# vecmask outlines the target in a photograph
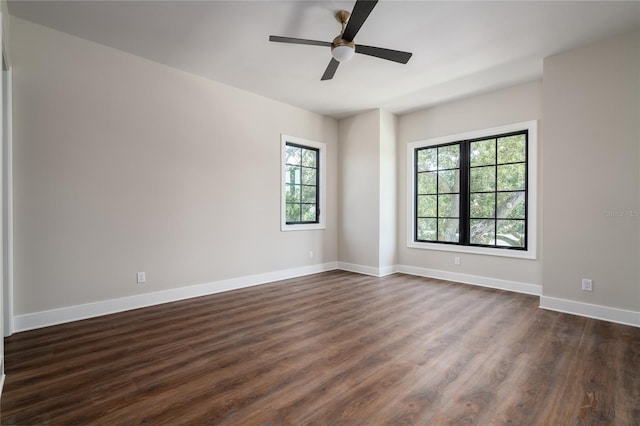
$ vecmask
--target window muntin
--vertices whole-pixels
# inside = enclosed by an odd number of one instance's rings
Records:
[[[414,152],[415,187],[414,241],[418,243],[426,242],[430,243],[523,250],[527,250],[527,204],[528,130],[487,136],[477,139],[463,140],[437,145],[416,147]]]
[[[320,160],[319,149],[287,142],[285,150],[285,210],[286,224],[302,224],[319,223],[319,164]]]

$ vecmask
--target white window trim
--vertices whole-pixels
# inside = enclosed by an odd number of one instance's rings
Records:
[[[281,231],[294,231],[311,230],[326,229],[326,216],[325,211],[327,210],[326,201],[326,144],[283,134],[281,136]],[[319,150],[319,167],[318,172],[320,173],[319,182],[320,191],[319,198],[320,209],[319,214],[319,223],[305,224],[286,224],[286,169],[285,165],[286,161],[286,144],[287,142],[315,148]]]
[[[537,259],[537,130],[538,124],[537,119],[493,128],[436,138],[408,143],[407,149],[407,247],[412,248],[454,252],[518,258],[529,259]],[[414,169],[416,148],[443,144],[463,140],[474,139],[504,133],[517,132],[515,131],[528,130],[528,182],[527,199],[528,205],[527,232],[528,246],[527,250],[509,250],[496,248],[474,247],[421,242],[414,241],[415,229],[415,199],[414,194],[415,188]]]

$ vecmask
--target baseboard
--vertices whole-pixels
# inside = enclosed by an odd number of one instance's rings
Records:
[[[331,263],[320,264],[230,279],[194,285],[98,302],[21,315],[14,317],[14,332],[25,331],[104,315],[202,296],[298,277],[338,269],[338,262],[329,262]]]
[[[542,292],[542,287],[539,285],[479,276],[467,274],[456,273],[447,271],[403,265],[396,265],[395,271],[406,274],[453,281],[461,283],[510,291],[539,296]]]
[[[636,327],[640,327],[640,312],[633,311],[599,305],[590,304],[581,302],[545,296],[540,296],[540,308],[565,313],[627,325]]]
[[[413,275],[439,279],[539,296],[540,296],[540,308],[638,327],[640,327],[640,312],[626,310],[556,298],[541,295],[542,287],[538,285],[439,270],[403,265],[398,265],[379,268],[342,262],[332,262],[321,264],[218,281],[115,299],[16,316],[13,322],[13,332],[24,331],[135,309],[233,290],[338,269],[379,277],[385,276],[397,272]],[[0,379],[0,396],[4,379],[3,375]]]
[[[338,269],[356,273],[378,277],[381,277],[392,274],[396,272],[395,266],[380,267],[380,268],[361,265],[343,262],[338,262]]]

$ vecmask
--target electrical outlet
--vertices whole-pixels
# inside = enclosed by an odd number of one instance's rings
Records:
[[[456,256],[455,258],[454,256],[454,264],[456,265],[460,265],[461,263],[460,257]]]
[[[136,283],[144,283],[146,280],[146,276],[145,272],[137,272],[136,277]]]
[[[314,252],[313,251],[309,251],[309,259],[313,259],[314,255]]]
[[[582,290],[585,291],[592,291],[593,289],[593,284],[591,279],[582,279]]]

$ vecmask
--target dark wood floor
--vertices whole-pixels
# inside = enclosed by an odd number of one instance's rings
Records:
[[[471,424],[572,425],[640,425],[640,329],[542,310],[535,297],[397,274],[383,279],[336,271],[17,334],[6,340],[6,381],[1,403],[1,424],[261,424],[376,425],[380,424],[461,425]]]

